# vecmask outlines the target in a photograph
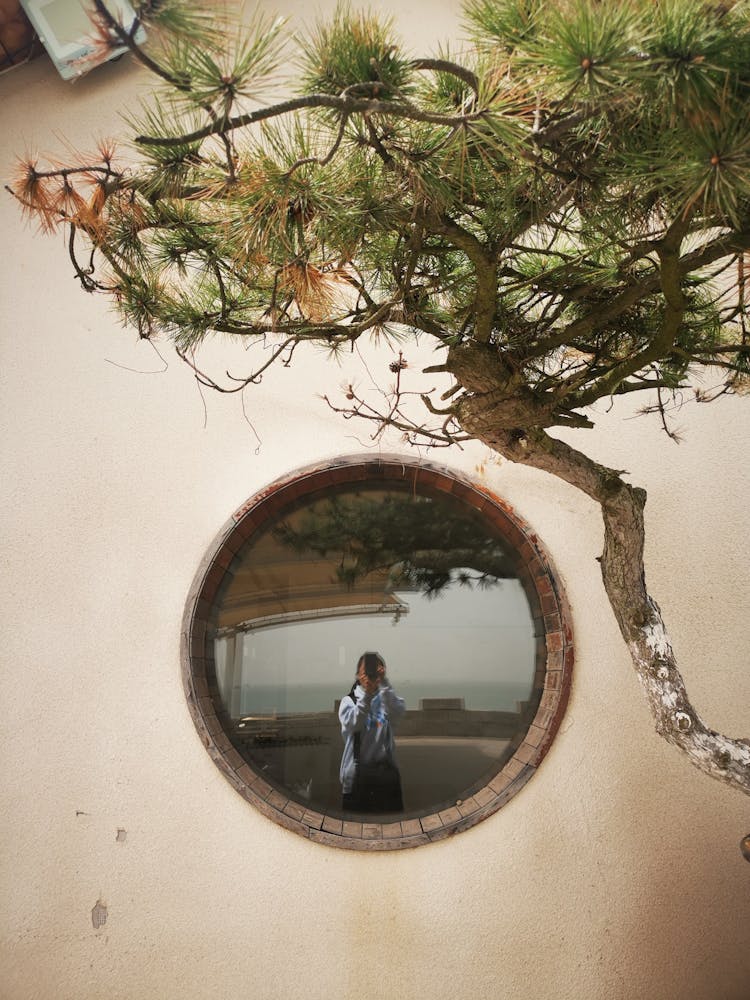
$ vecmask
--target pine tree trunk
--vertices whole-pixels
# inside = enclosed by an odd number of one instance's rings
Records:
[[[600,562],[604,585],[613,611],[642,685],[659,734],[684,752],[694,765],[711,776],[750,794],[750,740],[727,738],[706,726],[690,703],[658,606],[646,590],[643,556],[645,491],[625,483],[617,472],[600,465],[571,447],[541,431],[526,435],[492,427],[486,410],[477,399],[477,407],[462,407],[461,426],[506,458],[551,473],[580,489],[600,504],[604,523],[604,547]]]

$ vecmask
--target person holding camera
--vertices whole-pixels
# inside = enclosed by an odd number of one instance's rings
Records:
[[[392,726],[405,712],[405,701],[394,692],[387,679],[383,657],[374,652],[366,652],[359,658],[355,681],[349,694],[342,699],[339,710],[344,746],[340,769],[343,809],[348,812],[371,813],[391,813],[403,811],[403,804],[400,773],[395,758],[395,744]]]

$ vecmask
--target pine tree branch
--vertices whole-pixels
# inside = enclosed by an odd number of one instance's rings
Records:
[[[135,35],[141,23],[140,19],[136,16],[130,31],[126,30],[122,24],[117,20],[109,10],[103,0],[93,0],[96,12],[101,16],[105,24],[116,36],[121,43],[129,49],[132,54],[144,67],[182,92],[189,92],[191,88],[188,83],[176,77],[153,60],[138,44],[135,40]]]
[[[321,158],[313,156],[304,157],[297,160],[285,173],[284,178],[287,179],[297,170],[303,166],[309,164],[315,164],[321,167],[328,165],[333,159],[343,140],[347,124],[349,119],[349,115],[342,115],[341,120],[337,134],[333,144],[325,156]]]
[[[425,226],[429,231],[443,236],[451,243],[463,251],[473,264],[477,281],[477,287],[474,305],[474,321],[473,339],[479,344],[489,344],[493,331],[497,306],[497,266],[495,262],[495,254],[473,234],[444,214],[440,215],[428,211],[425,215]]]
[[[620,290],[612,289],[612,297],[600,306],[591,310],[584,316],[567,325],[559,332],[533,344],[533,353],[528,357],[540,357],[562,346],[579,342],[613,321],[624,312],[640,301],[658,291],[661,286],[661,278],[658,272],[652,276],[636,281]],[[682,256],[677,263],[677,272],[681,278],[702,269],[727,256],[740,254],[750,249],[750,228],[744,228],[730,234],[723,234],[699,249]],[[544,276],[536,280],[545,288]],[[565,300],[574,301],[569,294]]]
[[[660,262],[659,283],[665,302],[663,317],[660,331],[645,348],[610,368],[606,374],[585,391],[577,394],[576,405],[585,406],[603,396],[611,395],[623,380],[668,354],[675,342],[684,316],[685,302],[682,290],[682,276],[680,268],[680,246],[689,230],[689,221],[681,216],[670,227],[657,249]]]
[[[451,126],[463,125],[479,119],[485,112],[481,111],[455,116],[426,111],[399,103],[380,100],[376,98],[358,98],[320,94],[312,94],[298,97],[230,118],[225,118],[189,133],[176,137],[140,135],[134,138],[136,143],[146,146],[170,147],[194,143],[223,131],[227,132],[263,121],[283,116],[304,109],[332,109],[348,116],[355,114],[375,114],[427,123]]]
[[[583,491],[600,505],[604,522],[604,546],[601,562],[603,582],[620,630],[628,646],[634,666],[645,693],[659,735],[682,750],[693,764],[708,775],[750,795],[750,741],[726,737],[707,727],[691,704],[669,640],[659,608],[646,589],[643,557],[645,537],[644,519],[645,491],[625,484],[619,472],[600,465],[579,451],[540,430],[528,435],[506,432],[482,436],[481,440],[509,459],[553,474]]]
[[[478,97],[479,91],[479,81],[475,74],[467,68],[448,60],[436,58],[419,58],[412,61],[411,65],[418,70],[429,70],[452,75],[466,83]]]

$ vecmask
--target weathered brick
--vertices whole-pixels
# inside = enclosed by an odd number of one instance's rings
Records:
[[[321,814],[315,811],[307,810],[304,814],[302,819],[303,823],[312,828],[319,829],[321,828],[325,817]]]
[[[443,822],[440,816],[436,814],[432,814],[421,818],[420,819],[420,824],[422,829],[426,832],[430,832],[438,829],[443,826]]]
[[[385,838],[400,837],[402,834],[402,829],[401,822],[382,824],[382,836]]]
[[[415,836],[422,833],[422,827],[420,821],[416,819],[402,821],[401,824],[402,834],[405,836]]]
[[[456,807],[451,807],[440,812],[439,814],[444,826],[458,821],[461,817],[461,814]]]
[[[478,809],[479,805],[474,796],[472,796],[456,804],[461,816],[467,816],[474,812]]]

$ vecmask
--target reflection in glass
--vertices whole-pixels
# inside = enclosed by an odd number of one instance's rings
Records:
[[[344,745],[338,715],[340,701],[350,692],[362,650],[377,650],[386,662],[389,681],[407,708],[395,729],[396,755],[403,785],[404,816],[445,808],[483,785],[520,743],[537,708],[532,699],[536,649],[532,619],[516,569],[516,554],[476,511],[451,496],[364,483],[302,500],[252,537],[233,562],[217,601],[214,640],[217,708],[235,747],[265,779],[302,804],[327,813],[341,813],[339,769]]]

